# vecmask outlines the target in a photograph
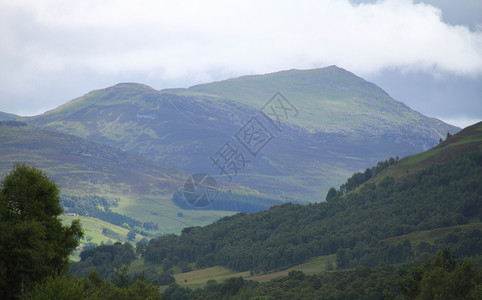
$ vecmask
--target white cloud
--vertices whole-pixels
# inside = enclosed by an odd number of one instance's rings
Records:
[[[361,75],[375,73],[384,69],[421,70],[433,73],[446,72],[466,76],[482,76],[482,31],[471,31],[466,27],[449,25],[442,22],[440,10],[432,6],[405,0],[390,0],[367,4],[355,5],[346,0],[278,1],[112,1],[12,0],[0,2],[0,65],[0,88],[14,95],[33,75],[42,77],[41,82],[31,84],[27,89],[39,92],[48,85],[49,78],[54,79],[65,74],[75,80],[75,74],[85,72],[111,78],[127,74],[144,74],[161,82],[185,78],[200,79],[216,79],[217,74],[237,75],[277,71],[282,69],[319,67],[336,64]],[[0,94],[0,105],[4,105],[4,95]]]

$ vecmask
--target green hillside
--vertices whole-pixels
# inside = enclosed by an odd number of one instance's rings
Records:
[[[465,153],[482,151],[482,121],[466,128],[457,134],[449,137],[439,144],[430,150],[401,159],[400,162],[384,172],[383,176],[379,176],[373,180],[377,182],[385,177],[402,178],[406,176],[411,175],[433,164],[442,164],[450,160],[454,157],[460,154]]]
[[[110,223],[120,226],[125,222],[138,227],[138,233],[156,235],[164,233],[177,232],[187,226],[208,224],[221,217],[232,213],[224,211],[205,211],[185,210],[171,202],[172,194],[184,183],[187,173],[144,158],[137,155],[130,154],[111,147],[85,140],[75,136],[44,130],[19,122],[0,123],[0,178],[9,172],[16,161],[31,164],[45,171],[60,187],[65,211],[83,216],[96,216]]]
[[[435,119],[428,118],[412,110],[401,102],[396,101],[380,88],[350,72],[336,66],[332,66],[320,69],[300,70],[290,70],[261,75],[245,76],[218,82],[193,86],[186,90],[179,89],[174,91],[180,94],[197,95],[202,98],[221,99],[227,99],[250,105],[255,108],[261,108],[278,90],[297,107],[302,117],[289,119],[288,121],[314,131],[341,133],[358,133],[362,132],[377,136],[397,129],[401,133],[408,130],[410,126],[414,126],[413,130],[430,136],[429,132],[456,132],[457,128]]]
[[[339,192],[327,202],[304,205],[284,204],[256,214],[239,214],[224,218],[208,226],[185,228],[180,236],[173,235],[152,239],[143,253],[145,262],[166,265],[193,264],[200,268],[215,266],[222,266],[238,271],[264,272],[284,269],[305,262],[312,257],[330,255],[336,255],[336,265],[338,269],[352,268],[361,266],[372,267],[385,263],[395,264],[408,262],[434,254],[436,250],[449,246],[458,257],[476,256],[482,253],[482,232],[480,228],[482,208],[482,150],[478,147],[467,146],[462,150],[454,152],[455,148],[467,141],[479,141],[482,123],[464,129],[441,144],[436,159],[429,164],[413,164],[414,173],[398,179],[385,175],[401,165],[402,161],[393,165],[373,178],[373,182],[367,182],[348,193]],[[436,239],[424,237],[424,232],[433,232]],[[454,226],[469,224],[466,231]],[[383,178],[377,182],[378,177]]]
[[[80,252],[90,247],[97,246],[104,244],[112,244],[116,242],[125,242],[129,241],[127,237],[130,230],[95,218],[82,216],[68,216],[64,215],[61,222],[65,225],[71,224],[72,221],[76,219],[80,219],[81,225],[84,231],[84,236],[80,241],[79,246],[80,248],[72,253],[71,259],[75,261],[79,259]],[[136,234],[135,238],[129,242],[135,243],[146,237],[140,234]]]
[[[16,115],[3,112],[0,111],[0,121],[5,121],[18,119],[16,118],[20,117]]]

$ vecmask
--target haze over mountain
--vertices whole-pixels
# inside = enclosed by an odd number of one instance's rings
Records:
[[[14,163],[18,162],[31,164],[46,172],[48,176],[60,186],[62,195],[73,196],[89,196],[117,198],[118,202],[112,210],[141,222],[151,222],[161,225],[160,232],[177,232],[189,224],[194,225],[206,224],[230,213],[226,212],[204,211],[194,211],[186,212],[171,201],[172,195],[184,182],[188,174],[181,170],[150,160],[138,155],[125,152],[115,148],[83,139],[79,137],[58,132],[47,131],[21,122],[11,121],[0,121],[0,178],[10,171]],[[185,218],[176,216],[180,211],[184,211]]]
[[[0,110],[0,121],[5,120],[14,120],[20,116],[18,116],[13,114],[2,112]]]
[[[330,186],[337,185],[352,173],[392,156],[404,156],[425,150],[435,145],[449,132],[454,133],[458,128],[424,116],[392,98],[377,86],[341,68],[333,66],[322,69],[283,71],[264,75],[248,76],[181,89],[156,90],[141,84],[125,83],[101,90],[96,90],[44,114],[31,118],[23,118],[26,122],[51,130],[61,131],[142,155],[151,159],[192,172],[203,172],[214,175],[219,184],[227,182],[244,185],[256,190],[281,196],[300,202],[321,201]],[[240,131],[254,117],[268,131],[272,138],[254,157],[240,141]],[[288,116],[277,126],[259,111],[278,91],[298,113]],[[211,161],[227,143],[244,156],[241,167],[234,171],[230,170],[230,178]],[[266,108],[274,107],[272,102]]]

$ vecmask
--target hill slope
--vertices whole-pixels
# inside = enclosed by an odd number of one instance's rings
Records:
[[[300,118],[290,118],[288,121],[315,132],[336,133],[362,135],[368,137],[395,136],[393,141],[422,145],[425,151],[437,143],[441,133],[458,131],[457,127],[446,124],[439,120],[427,117],[411,109],[402,103],[393,99],[384,91],[377,86],[337,66],[331,66],[321,69],[299,70],[290,70],[262,75],[246,76],[223,81],[193,86],[186,90],[173,90],[180,94],[196,95],[197,92],[201,98],[224,99],[232,100],[259,108],[278,91],[282,92],[285,97],[295,104],[300,113]]]
[[[450,160],[455,156],[462,153],[482,151],[482,121],[466,128],[457,134],[449,137],[438,145],[428,151],[410,156],[403,159],[395,166],[386,171],[383,175],[377,178],[378,181],[387,176],[398,178],[402,178],[411,174],[413,174],[423,168],[434,164],[438,164],[446,162]]]
[[[60,186],[65,209],[69,212],[103,216],[106,221],[115,223],[114,219],[124,220],[119,225],[127,221],[114,214],[117,213],[124,214],[133,219],[136,226],[143,227],[143,223],[151,222],[157,226],[153,233],[179,232],[184,226],[207,224],[230,213],[226,212],[200,211],[186,211],[180,208],[171,201],[172,194],[182,185],[188,174],[180,170],[101,144],[93,142],[71,135],[43,130],[20,122],[11,121],[0,124],[0,177],[10,171],[14,162],[23,162],[35,165],[44,171]],[[93,211],[98,207],[102,207],[100,211]],[[177,216],[179,212],[184,212],[181,217]],[[107,208],[113,212],[110,216]]]
[[[0,111],[0,121],[5,121],[18,119],[16,118],[20,117],[16,115],[3,112]]]
[[[269,271],[298,264],[313,256],[336,254],[337,267],[341,269],[359,266],[373,266],[383,263],[401,263],[432,253],[439,247],[450,245],[458,256],[480,255],[482,248],[482,231],[476,230],[466,233],[457,231],[436,241],[436,246],[420,243],[415,250],[409,241],[401,239],[398,244],[388,243],[384,240],[423,230],[427,230],[481,221],[482,201],[482,122],[464,130],[448,139],[430,164],[420,166],[412,164],[418,171],[397,180],[385,175],[393,169],[397,169],[399,162],[373,178],[376,183],[368,182],[351,192],[333,197],[329,202],[312,204],[306,206],[289,204],[273,207],[266,211],[249,215],[239,214],[224,218],[211,225],[184,229],[182,235],[163,237],[151,240],[145,252],[145,261],[161,263],[179,260],[184,263],[196,262],[198,267],[221,265],[237,270]],[[460,145],[461,141],[469,141],[476,144],[454,153],[451,149]],[[381,181],[375,181],[380,175]]]
[[[404,156],[416,153],[435,145],[447,131],[454,132],[459,129],[436,120],[425,117],[391,98],[378,87],[340,68],[329,67],[321,69],[303,71],[293,70],[258,76],[249,76],[183,89],[157,91],[145,85],[126,83],[89,93],[45,114],[23,120],[50,130],[61,131],[142,155],[148,158],[192,172],[202,172],[213,175],[220,184],[232,181],[258,191],[304,202],[321,201],[331,185],[337,185],[354,171],[360,170],[390,156]],[[282,92],[299,111],[299,115],[282,124],[282,128],[275,128],[258,109],[278,91]],[[273,138],[255,155],[250,154],[240,140],[240,135],[254,116]],[[227,143],[245,156],[241,164],[228,170],[229,177],[209,159],[215,156]]]

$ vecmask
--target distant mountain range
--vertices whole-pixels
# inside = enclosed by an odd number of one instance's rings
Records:
[[[265,75],[248,76],[182,89],[155,90],[142,84],[125,83],[92,92],[44,114],[23,120],[33,125],[74,135],[140,155],[191,172],[202,172],[214,175],[218,183],[231,182],[263,192],[283,196],[294,201],[309,202],[322,200],[330,186],[337,185],[353,172],[367,167],[390,156],[404,156],[425,150],[437,144],[448,132],[455,133],[458,128],[424,116],[392,98],[378,87],[343,69],[333,66],[321,69],[284,71]],[[266,142],[256,144],[263,147],[254,156],[240,138],[248,129],[263,132]],[[237,164],[223,169],[213,162],[220,158],[218,151],[228,149],[240,154]],[[279,97],[260,110],[277,92],[281,93]],[[273,112],[283,116],[278,119],[273,118]],[[266,114],[276,121],[271,123],[266,118]]]
[[[0,120],[19,120],[29,126],[0,126],[1,174],[7,172],[15,161],[31,162],[44,169],[70,194],[89,194],[110,195],[121,198],[116,211],[134,218],[158,223],[167,231],[177,231],[186,226],[206,224],[230,213],[226,211],[200,211],[172,200],[174,192],[181,191],[189,173],[208,173],[216,180],[220,191],[217,201],[228,205],[214,205],[210,208],[232,210],[232,201],[254,201],[260,203],[238,206],[255,210],[286,201],[305,203],[323,201],[329,188],[340,184],[355,171],[360,171],[392,156],[402,157],[423,151],[438,144],[448,133],[458,132],[458,128],[421,114],[393,99],[377,86],[341,68],[332,66],[323,69],[283,71],[265,75],[247,76],[195,86],[187,89],[168,89],[159,91],[142,84],[124,83],[88,93],[44,114],[32,117],[19,117],[11,114],[1,113]],[[230,199],[231,192],[237,194]]]

